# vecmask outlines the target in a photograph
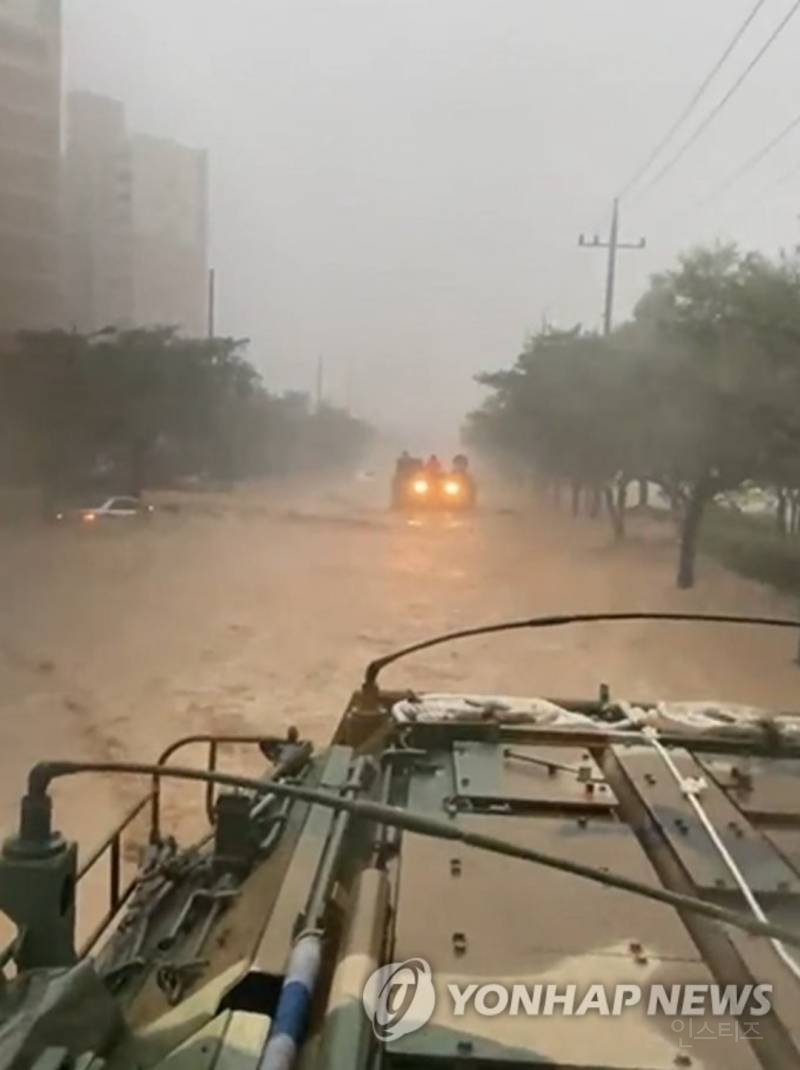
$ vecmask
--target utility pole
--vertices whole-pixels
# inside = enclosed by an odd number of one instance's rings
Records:
[[[615,197],[613,201],[610,231],[608,242],[603,242],[595,235],[592,241],[587,241],[582,233],[579,237],[579,245],[583,247],[608,249],[603,326],[604,336],[610,335],[613,325],[613,319],[617,255],[619,250],[642,250],[647,243],[643,236],[637,243],[619,242],[619,198]],[[639,505],[648,505],[648,486],[646,480],[639,480]],[[624,514],[626,489],[623,487],[618,489],[621,499],[620,515]]]
[[[324,357],[320,355],[317,362],[316,387],[316,410],[318,413],[321,411],[323,396],[324,370]]]
[[[213,339],[215,331],[215,271],[212,267],[208,273],[208,305],[207,309],[208,315],[208,337]]]
[[[352,412],[353,398],[353,361],[351,357],[348,357],[345,372],[345,409],[348,414]]]
[[[646,240],[642,236],[637,243],[627,243],[619,241],[619,199],[615,198],[613,202],[611,224],[608,242],[603,242],[595,235],[591,241],[587,240],[582,233],[579,237],[579,246],[589,248],[600,248],[608,250],[605,300],[604,313],[604,335],[610,334],[613,324],[613,315],[615,288],[617,254],[619,250],[639,250],[645,248]]]

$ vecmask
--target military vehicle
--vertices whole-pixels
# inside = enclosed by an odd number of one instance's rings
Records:
[[[648,618],[798,628],[795,621],[634,613],[546,617],[476,628],[415,644],[371,663],[327,747],[318,753],[292,729],[285,737],[199,734],[176,741],[153,763],[42,760],[27,775],[17,833],[5,841],[0,858],[0,908],[17,928],[2,957],[0,992],[0,1067],[89,1070],[219,1070],[543,1067],[624,1070],[800,1067],[800,715],[715,704],[617,699],[604,684],[594,698],[554,699],[383,690],[378,675],[393,661],[445,641],[522,629]],[[144,778],[143,796],[87,856],[55,830],[51,790],[62,778],[101,774],[113,778]],[[164,787],[176,781],[197,796],[209,828],[196,842],[180,847],[165,825]],[[106,905],[82,940],[76,939],[76,900],[100,876],[107,885]],[[262,777],[229,770],[231,744],[252,746],[265,765]],[[149,830],[138,870],[125,878],[132,829],[145,817]],[[207,759],[200,766],[187,761],[193,747]]]
[[[474,508],[477,500],[477,490],[474,478],[466,467],[457,466],[450,472],[443,472],[437,475],[431,474],[419,460],[412,458],[404,470],[396,472],[392,479],[391,492],[392,507],[396,509],[424,509],[461,511]]]

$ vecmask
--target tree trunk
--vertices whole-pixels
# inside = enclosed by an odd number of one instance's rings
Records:
[[[789,504],[787,492],[784,488],[779,488],[777,494],[776,525],[777,533],[782,536],[786,536],[789,530],[788,515],[788,508]]]
[[[670,503],[670,518],[675,527],[677,535],[680,536],[682,529],[685,502],[679,486],[672,481],[662,480],[660,484]]]
[[[579,515],[580,509],[581,485],[576,481],[572,481],[571,486],[571,513],[573,517],[577,517]]]
[[[615,489],[613,485],[609,485],[604,488],[604,497],[615,541],[620,541],[624,539],[625,535],[624,507],[620,508],[623,503],[622,496],[620,492],[621,488],[617,488],[617,492],[615,496]]]
[[[148,444],[140,438],[136,438],[131,444],[130,449],[128,478],[126,492],[130,495],[138,497],[146,487],[147,481]]]
[[[682,518],[677,586],[680,590],[693,588],[695,581],[695,566],[698,540],[704,509],[709,497],[708,489],[698,484],[693,487],[686,503]]]
[[[591,492],[589,514],[591,519],[597,519],[600,513],[602,506],[602,493],[600,487],[594,483],[591,488]]]
[[[621,476],[618,482],[616,499],[618,512],[624,519],[624,515],[627,508],[627,498],[628,486],[627,479],[623,476]]]
[[[639,479],[638,484],[638,508],[647,508],[649,505],[649,487],[648,480],[644,479]]]

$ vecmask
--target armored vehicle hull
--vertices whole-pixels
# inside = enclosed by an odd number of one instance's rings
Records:
[[[306,1068],[549,1067],[621,1070],[800,1066],[800,986],[794,972],[800,952],[800,716],[711,704],[616,701],[605,688],[588,700],[381,691],[376,676],[388,657],[370,667],[363,687],[351,697],[329,747],[317,754],[298,736],[194,736],[177,742],[154,764],[43,762],[29,773],[17,835],[6,841],[0,861],[0,906],[19,929],[2,962],[14,972],[0,987],[0,1067],[57,1068]],[[143,797],[103,844],[85,858],[54,831],[49,786],[60,777],[95,773],[145,777]],[[183,781],[209,819],[207,835],[180,848],[166,829],[161,787],[169,780]],[[75,896],[106,870],[109,906],[79,945],[75,927]],[[135,826],[145,818],[148,830],[140,868],[126,881],[123,864]],[[266,759],[262,778],[240,775],[232,759],[247,744]],[[193,751],[208,758],[204,765],[188,765]]]

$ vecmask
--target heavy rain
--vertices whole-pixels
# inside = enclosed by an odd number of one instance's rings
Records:
[[[796,192],[800,158],[797,74],[800,4],[782,0],[676,0],[670,6],[607,0],[0,0],[0,828],[14,830],[29,768],[42,759],[151,763],[178,736],[296,733],[324,750],[372,660],[430,636],[542,614],[644,612],[796,619],[800,594],[800,254]],[[595,701],[729,703],[768,719],[798,707],[800,629],[631,621],[474,637],[419,653],[387,670],[384,683],[400,693]],[[101,775],[54,787],[58,823],[88,855],[148,787],[139,777]],[[201,791],[168,787],[163,815],[179,836],[204,830]],[[81,905],[79,932],[90,932],[107,894],[96,880]],[[225,768],[258,774],[250,756],[236,746],[221,749]],[[126,872],[140,862],[147,835],[139,829],[122,853]]]

